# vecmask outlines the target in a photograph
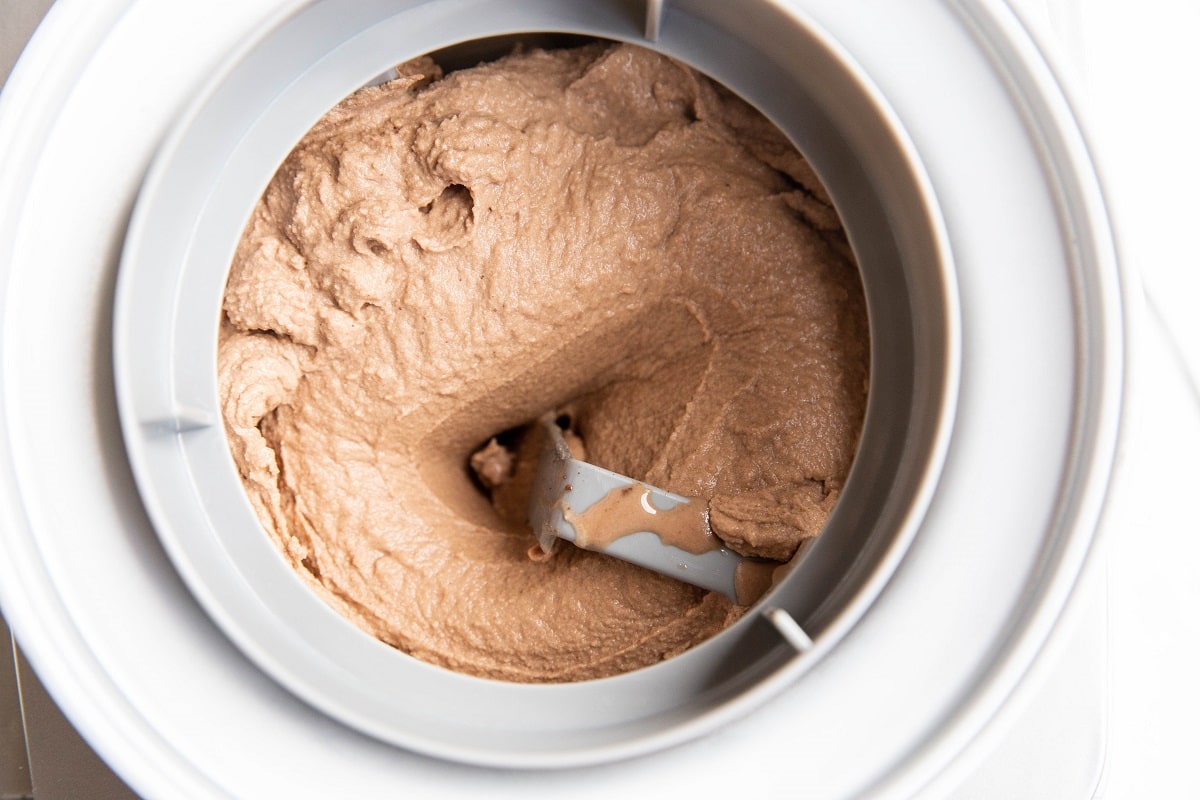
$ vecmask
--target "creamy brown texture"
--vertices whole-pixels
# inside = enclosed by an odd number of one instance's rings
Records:
[[[822,526],[849,469],[863,413],[867,367],[866,321],[856,272],[831,203],[804,161],[772,126],[736,98],[668,59],[634,47],[597,45],[562,51],[530,51],[444,77],[428,59],[405,65],[400,80],[356,93],[321,120],[282,165],[247,225],[227,282],[219,356],[223,413],[235,462],[261,522],[308,585],[363,629],[420,659],[473,674],[515,681],[566,681],[605,676],[653,664],[710,637],[742,613],[728,600],[607,557],[567,546],[543,557],[522,515],[533,464],[518,441],[513,463],[493,451],[481,461],[499,480],[492,500],[472,481],[467,463],[492,437],[555,409],[568,409],[591,462],[678,493],[708,499],[714,531],[741,553],[786,559]]]
[[[745,605],[755,602],[765,594],[775,581],[777,573],[782,571],[783,567],[774,561],[743,561],[737,565],[735,573],[735,586],[734,590],[737,597],[737,603]]]

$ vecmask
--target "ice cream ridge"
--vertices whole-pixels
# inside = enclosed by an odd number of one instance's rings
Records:
[[[738,553],[785,561],[822,528],[849,472],[864,415],[869,357],[866,314],[856,266],[830,199],[806,162],[774,125],[726,89],[667,57],[634,46],[595,43],[562,50],[520,49],[505,58],[446,74],[428,57],[401,65],[398,80],[356,92],[323,117],[287,157],[255,208],[236,251],[223,300],[218,366],[223,417],[234,462],[262,525],[304,582],[361,629],[418,659],[476,676],[519,682],[561,682],[600,678],[656,664],[716,634],[746,612],[727,598],[562,542],[548,554],[539,548],[525,515],[537,450],[530,424],[548,412],[558,415],[577,458],[707,503],[712,531]]]

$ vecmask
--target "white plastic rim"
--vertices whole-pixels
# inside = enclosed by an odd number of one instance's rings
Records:
[[[818,665],[758,711],[692,744],[603,768],[523,775],[458,769],[364,739],[272,687],[199,613],[161,553],[127,474],[108,387],[105,336],[117,245],[142,169],[179,101],[259,18],[291,3],[244,4],[237,30],[205,22],[209,16],[146,0],[132,3],[115,24],[117,5],[66,4],[56,9],[0,100],[0,149],[7,177],[0,199],[3,318],[3,534],[0,540],[0,594],[6,614],[44,680],[88,738],[140,792],[156,796],[384,791],[402,786],[465,796],[486,786],[516,797],[588,787],[598,795],[637,788],[712,789],[735,762],[741,787],[752,769],[754,788],[795,789],[795,771],[776,781],[769,764],[802,762],[811,797],[913,792],[945,766],[1004,701],[1048,636],[1087,556],[1107,482],[1121,398],[1121,289],[1099,187],[1069,108],[1023,30],[998,3],[913,3],[901,11],[816,0],[777,5],[812,20],[860,63],[907,130],[943,210],[958,273],[963,322],[960,402],[942,476],[912,545],[878,598]],[[163,30],[186,30],[204,46],[185,57],[161,40]],[[175,80],[132,84],[153,59],[176,66]],[[64,215],[76,221],[73,237],[55,236]],[[155,97],[169,105],[157,116],[151,111]]]

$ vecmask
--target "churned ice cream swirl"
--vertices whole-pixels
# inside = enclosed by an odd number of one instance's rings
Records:
[[[746,104],[683,65],[635,46],[596,44],[562,51],[527,51],[445,76],[429,58],[410,62],[390,84],[360,90],[326,115],[295,148],[267,188],[241,239],[226,288],[218,363],[224,418],[234,460],[263,526],[305,582],[362,629],[420,659],[470,674],[514,681],[568,681],[606,676],[656,663],[715,634],[743,612],[726,599],[607,557],[564,546],[545,558],[522,516],[531,468],[519,427],[556,408],[569,416],[590,461],[670,490],[709,499],[714,531],[740,552],[784,560],[820,531],[851,464],[864,411],[868,355],[867,325],[857,272],[829,198],[807,165],[781,134]],[[468,468],[472,455],[499,434],[501,440],[476,458],[482,484]]]

